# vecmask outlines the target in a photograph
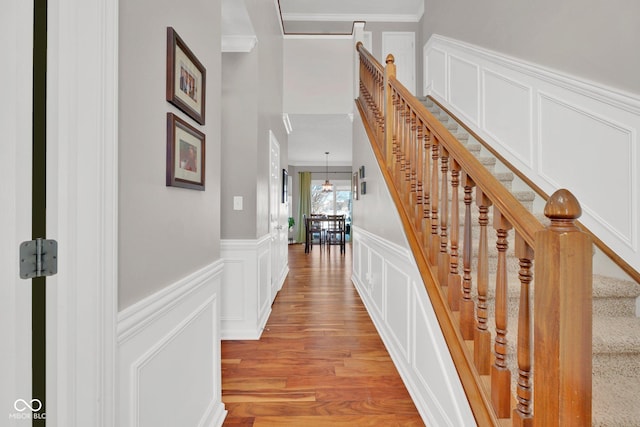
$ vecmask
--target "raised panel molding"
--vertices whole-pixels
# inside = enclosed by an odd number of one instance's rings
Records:
[[[539,129],[540,147],[539,174],[552,183],[570,181],[575,174],[584,177],[571,189],[580,201],[583,210],[632,249],[636,248],[632,233],[634,216],[633,203],[639,189],[633,179],[633,150],[634,130],[615,122],[611,119],[585,109],[581,106],[568,102],[550,94],[539,92]],[[568,170],[565,160],[573,155],[572,147],[561,142],[571,139],[580,141],[580,161],[573,163]],[[593,172],[614,165],[606,174]],[[614,194],[615,203],[610,203]],[[592,191],[595,187],[601,191]]]
[[[551,194],[560,188],[567,188],[577,196],[583,208],[581,222],[630,265],[640,272],[640,153],[638,135],[640,128],[640,95],[623,92],[470,44],[434,34],[424,47],[427,94],[434,97],[467,123],[474,131],[546,193]],[[474,68],[478,68],[481,78],[479,95],[468,77]],[[477,100],[480,109],[477,123],[469,110]]]
[[[225,265],[221,289],[222,312],[221,321],[221,339],[259,339],[271,311],[271,287],[270,236],[267,235],[259,239],[253,240],[233,240],[229,239],[221,241],[221,256]]]
[[[449,70],[447,93],[448,91],[450,103],[469,121],[477,126],[480,121],[480,69],[479,65],[473,62],[452,54],[448,54],[449,63],[448,72]]]
[[[119,412],[117,424],[138,427],[154,426],[163,424],[176,425],[221,426],[227,413],[221,399],[221,370],[219,313],[220,285],[222,273],[222,261],[217,261],[122,311],[119,316],[118,329],[118,340]]]
[[[353,270],[352,280],[422,417],[427,425],[476,425],[449,352],[414,259],[408,248],[399,246],[355,225],[353,230],[353,257],[361,263],[360,268]],[[376,301],[377,293],[372,291],[371,283],[376,281],[373,276],[381,273],[380,285],[382,301]]]
[[[502,147],[530,168],[534,168],[533,157],[534,150],[533,141],[533,87],[523,84],[491,69],[485,69],[482,74],[483,78],[482,108],[483,126],[487,133]],[[505,100],[509,100],[509,108],[505,109],[504,104]]]
[[[448,99],[447,90],[447,56],[445,51],[434,47],[431,49],[426,51],[425,67],[426,81],[425,93],[432,93],[443,99]]]

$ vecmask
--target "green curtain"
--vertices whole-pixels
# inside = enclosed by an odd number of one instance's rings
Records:
[[[311,172],[299,172],[299,187],[300,191],[299,198],[299,203],[298,216],[295,223],[298,225],[297,230],[296,242],[304,242],[306,238],[305,233],[304,216],[309,216],[311,209]]]

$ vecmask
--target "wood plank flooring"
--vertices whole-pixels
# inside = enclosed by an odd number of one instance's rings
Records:
[[[351,281],[351,247],[347,245],[346,255],[342,255],[336,246],[329,251],[315,245],[310,254],[305,254],[303,245],[289,245],[290,273],[272,308],[272,314],[259,341],[222,341],[222,398],[228,411],[224,426],[286,427],[345,426],[425,426],[408,393]]]

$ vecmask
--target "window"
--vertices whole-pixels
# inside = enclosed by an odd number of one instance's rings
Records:
[[[351,201],[352,197],[351,186],[351,182],[346,180],[338,180],[332,181],[333,187],[333,191],[326,193],[322,192],[322,188],[323,180],[313,180],[311,184],[311,214],[336,214],[343,215],[347,218],[351,218]]]

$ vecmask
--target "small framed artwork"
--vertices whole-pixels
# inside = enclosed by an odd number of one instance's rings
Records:
[[[288,199],[288,173],[286,169],[282,169],[282,194],[281,203],[287,203]]]
[[[352,191],[354,201],[359,199],[359,193],[358,176],[359,172],[354,172],[352,176]]]
[[[200,190],[204,191],[205,187],[205,135],[189,124],[172,113],[167,113],[167,149],[166,172],[166,186],[172,186]]]
[[[206,72],[205,68],[172,27],[167,27],[167,64],[166,99],[188,115],[201,125],[205,125],[205,106]]]
[[[365,182],[361,182],[361,194],[364,195],[365,195],[367,190],[366,185],[366,180]]]
[[[364,179],[365,177],[365,167],[364,165],[359,168],[360,179]]]

